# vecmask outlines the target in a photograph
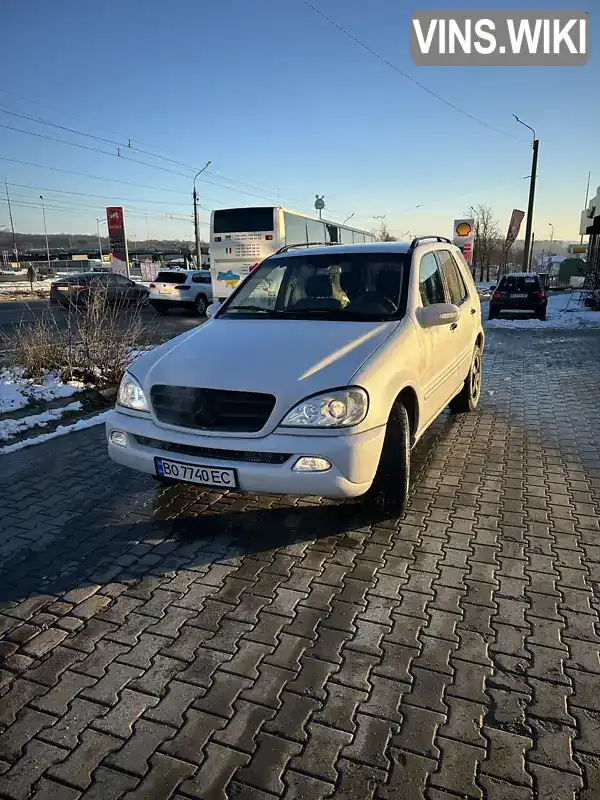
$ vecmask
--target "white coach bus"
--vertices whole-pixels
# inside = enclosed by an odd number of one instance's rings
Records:
[[[286,245],[329,242],[351,243],[356,242],[369,242],[375,239],[373,232],[362,230],[277,207],[249,207],[214,210],[211,214],[210,247],[210,263],[214,300],[224,301],[243,278],[264,259]]]

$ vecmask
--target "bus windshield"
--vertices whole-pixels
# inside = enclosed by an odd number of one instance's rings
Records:
[[[219,317],[237,317],[344,320],[351,321],[381,321],[400,318],[405,314],[408,268],[407,255],[400,253],[331,253],[324,254],[309,254],[275,257],[266,260],[250,275],[219,313]]]
[[[249,207],[247,208],[239,208],[219,210],[214,212],[213,225],[213,233],[217,234],[226,233],[251,232],[262,232],[274,230],[274,207]]]

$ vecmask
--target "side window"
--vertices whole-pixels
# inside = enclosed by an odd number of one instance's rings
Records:
[[[420,294],[423,306],[427,306],[439,303],[445,303],[446,301],[443,280],[438,264],[433,252],[429,252],[423,256],[420,263],[419,282]]]
[[[306,220],[302,217],[284,212],[285,230],[285,241],[287,245],[306,243],[308,241],[307,237]]]
[[[344,228],[340,228],[341,238],[341,243],[353,243],[353,233],[351,230]]]
[[[459,305],[467,299],[468,293],[463,279],[459,269],[452,255],[449,251],[436,251],[436,257],[446,281],[450,296],[450,302],[455,305]]]
[[[192,282],[195,283],[206,284],[211,282],[211,278],[201,273],[194,273],[192,277]]]
[[[325,230],[324,223],[314,220],[308,219],[306,221],[308,233],[308,242],[322,242],[326,241],[325,236]]]

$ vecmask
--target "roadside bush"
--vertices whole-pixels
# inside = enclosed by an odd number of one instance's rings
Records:
[[[9,334],[3,336],[2,349],[6,350],[10,365],[24,367],[25,376],[40,381],[46,372],[58,372],[63,380],[78,380],[101,388],[117,384],[135,355],[135,351],[153,338],[153,326],[143,321],[139,305],[131,306],[121,303],[107,303],[106,292],[96,292],[86,304],[71,305],[64,319],[61,312],[53,313],[49,311],[33,322],[23,321]]]

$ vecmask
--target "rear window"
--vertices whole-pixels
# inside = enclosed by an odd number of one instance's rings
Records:
[[[159,282],[168,283],[178,284],[182,284],[186,282],[187,278],[187,273],[183,272],[173,271],[174,272],[160,271],[155,280]]]
[[[538,276],[505,276],[502,280],[499,286],[499,290],[510,292],[529,292],[539,290],[540,286]]]
[[[248,208],[228,209],[215,211],[213,217],[213,229],[215,234],[242,232],[269,232],[274,230],[274,207],[250,207]]]

